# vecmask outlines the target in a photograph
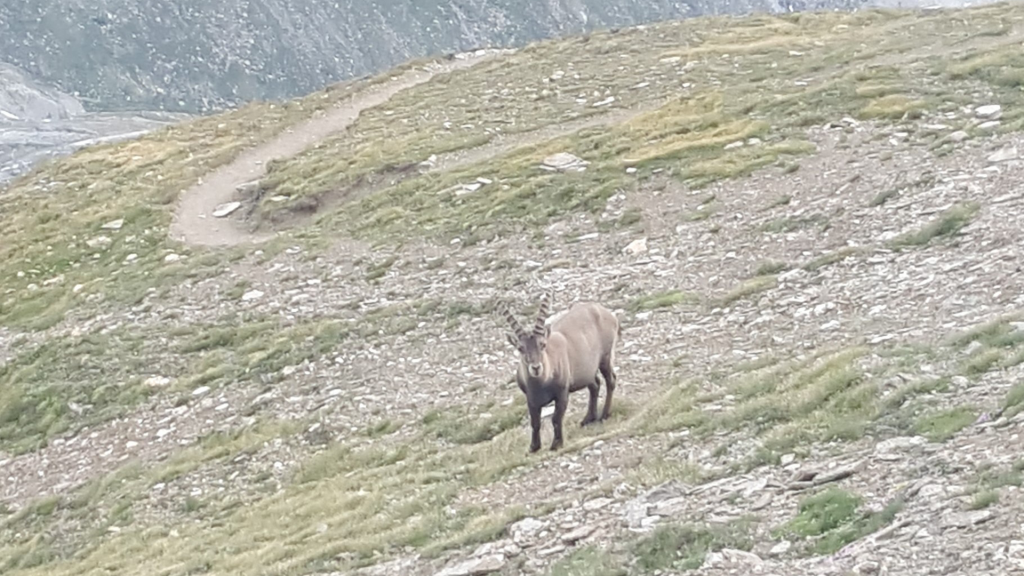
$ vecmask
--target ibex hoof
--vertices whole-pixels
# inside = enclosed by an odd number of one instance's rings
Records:
[[[555,442],[554,441],[550,447],[551,452],[552,451],[556,451],[562,447],[562,442],[558,441]]]
[[[540,447],[539,443],[535,445],[531,445],[529,449],[529,453],[533,453],[537,452],[540,448]]]

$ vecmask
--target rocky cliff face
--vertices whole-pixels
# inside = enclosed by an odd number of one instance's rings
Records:
[[[856,8],[863,0],[548,0],[533,2],[513,0],[341,0],[326,2],[315,0],[226,0],[218,3],[201,0],[7,0],[0,5],[0,53],[8,61],[80,98],[89,109],[157,109],[190,112],[212,110],[250,100],[295,97],[347,78],[377,72],[413,57],[490,46],[515,46],[543,38],[596,29],[698,15]]]

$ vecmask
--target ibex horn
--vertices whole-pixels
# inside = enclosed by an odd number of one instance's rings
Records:
[[[534,328],[534,333],[540,335],[544,333],[544,322],[548,315],[551,297],[551,293],[545,293],[542,299]]]
[[[526,333],[519,323],[509,310],[507,304],[500,304],[500,311],[503,315],[517,336],[522,336]]]

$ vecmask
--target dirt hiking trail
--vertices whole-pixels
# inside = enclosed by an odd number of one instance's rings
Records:
[[[490,59],[495,54],[488,53],[481,55],[470,54],[466,57],[434,65],[431,70],[420,68],[408,71],[385,83],[358,94],[346,103],[330,110],[324,115],[314,117],[285,130],[272,140],[245,151],[233,161],[202,178],[181,195],[170,230],[172,239],[193,245],[214,246],[228,246],[251,242],[260,242],[273,237],[273,233],[254,233],[241,229],[238,223],[228,218],[217,218],[212,215],[218,207],[236,199],[236,188],[242,184],[256,180],[263,176],[267,163],[274,159],[291,157],[330,136],[344,130],[356,120],[362,111],[385,103],[397,93],[431,80],[435,75],[473,66]]]

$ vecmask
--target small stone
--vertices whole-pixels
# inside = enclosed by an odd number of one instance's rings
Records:
[[[171,382],[170,378],[163,376],[151,376],[142,383],[147,386],[156,388],[163,387],[167,386]]]
[[[246,291],[242,296],[242,301],[250,301],[255,300],[260,298],[265,294],[261,291],[257,290]]]
[[[584,539],[592,534],[596,529],[596,527],[591,525],[584,525],[562,535],[561,540],[564,544],[570,545]]]
[[[210,386],[201,386],[192,391],[192,395],[196,397],[204,395],[210,392]]]
[[[108,247],[112,242],[110,238],[106,236],[100,236],[86,241],[86,245],[90,248],[96,249]]]
[[[585,502],[583,505],[584,510],[590,512],[600,510],[606,507],[614,501],[610,498],[601,497],[595,498]]]
[[[253,180],[236,186],[236,191],[243,194],[251,194],[257,192],[259,189],[261,184],[259,180]]]
[[[983,105],[976,108],[975,113],[976,117],[992,119],[997,118],[1001,115],[1001,106],[997,104],[993,104],[989,105]]]
[[[732,562],[740,564],[753,565],[755,566],[763,563],[762,559],[754,553],[736,549],[725,548],[721,550],[723,557]]]
[[[1001,122],[997,120],[993,120],[991,121],[987,121],[980,124],[977,127],[978,130],[986,131],[991,130],[999,126]]]
[[[563,545],[559,544],[551,547],[540,550],[536,553],[541,557],[545,557],[560,553],[567,548]]]
[[[165,263],[170,263],[177,262],[181,260],[181,256],[177,254],[173,253],[167,255],[163,258]]]
[[[216,218],[222,218],[229,215],[241,206],[241,202],[234,201],[232,202],[225,203],[216,207],[212,214]]]
[[[633,241],[625,247],[624,252],[631,255],[636,255],[641,254],[647,251],[647,238],[645,237]]]
[[[854,569],[857,573],[862,574],[876,574],[880,571],[880,566],[878,562],[872,561],[865,561],[857,565]]]
[[[780,458],[780,462],[782,466],[786,466],[792,463],[796,458],[795,454],[790,453],[784,455]]]
[[[776,544],[769,550],[769,554],[773,556],[778,556],[784,554],[791,548],[792,544],[789,540],[783,540]]]
[[[122,217],[121,219],[117,219],[106,223],[101,226],[102,229],[111,230],[120,230],[124,223],[124,219]]]
[[[494,554],[489,556],[468,560],[454,566],[446,568],[435,576],[481,576],[500,571],[504,566],[506,562],[505,558],[503,554]]]
[[[958,143],[963,141],[967,139],[970,135],[965,131],[961,130],[957,130],[949,134],[948,138],[952,141]]]
[[[562,152],[546,157],[543,161],[541,167],[546,170],[562,171],[573,170],[582,172],[589,163],[574,155],[566,152]]]
[[[534,518],[526,518],[509,526],[509,533],[513,535],[517,540],[522,537],[531,536],[545,527],[547,524]]]
[[[987,159],[989,163],[999,163],[1018,159],[1019,155],[1017,147],[1009,146],[1001,149],[989,155]]]
[[[986,522],[995,517],[994,513],[989,509],[966,512],[959,512],[948,515],[943,522],[943,526],[947,528],[955,527],[964,528]]]
[[[735,141],[725,145],[724,148],[726,150],[737,148],[744,146],[744,142],[742,141]]]
[[[637,172],[637,168],[633,167],[627,167],[625,171],[626,171],[627,174],[633,174]]]

